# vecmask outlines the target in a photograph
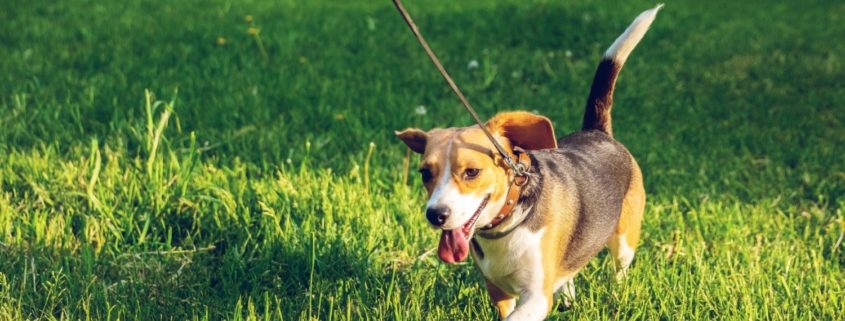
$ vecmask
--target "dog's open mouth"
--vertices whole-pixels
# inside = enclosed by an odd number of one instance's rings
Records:
[[[438,249],[438,255],[443,262],[448,263],[454,263],[462,261],[467,257],[469,249],[468,243],[474,232],[474,228],[481,213],[486,206],[490,196],[488,194],[483,200],[475,212],[465,224],[458,228],[442,231],[441,237]]]
[[[490,196],[489,195],[484,198],[479,206],[471,218],[462,226],[462,230],[465,235],[465,239],[468,240],[472,237],[472,232],[474,232],[474,228],[481,213],[486,206]]]

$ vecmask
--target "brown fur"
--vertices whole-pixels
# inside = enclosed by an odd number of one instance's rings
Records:
[[[501,319],[503,319],[510,314],[515,306],[515,296],[510,295],[485,278],[486,286],[489,295],[494,305],[499,313]]]
[[[624,198],[622,210],[619,222],[610,241],[608,243],[608,247],[614,259],[617,270],[621,273],[625,273],[625,269],[627,269],[626,262],[622,262],[620,257],[619,238],[624,236],[626,244],[635,251],[638,244],[644,212],[646,200],[641,171],[636,161],[632,158],[632,177]]]
[[[558,147],[554,132],[552,123],[548,118],[523,111],[499,113],[488,121],[486,125],[491,132],[507,138],[512,145],[520,147],[526,150],[538,150]]]

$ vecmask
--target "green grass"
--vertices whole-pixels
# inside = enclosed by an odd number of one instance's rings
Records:
[[[0,319],[143,320],[492,320],[495,314],[472,263],[448,267],[429,254],[438,240],[421,215],[425,195],[415,174],[405,181],[405,148],[391,133],[404,127],[467,126],[471,121],[431,66],[389,1],[11,1],[0,2],[0,211]],[[616,137],[630,148],[642,167],[649,199],[642,242],[628,280],[614,284],[611,260],[602,252],[578,277],[575,309],[554,313],[551,319],[736,320],[845,320],[845,213],[845,59],[845,5],[834,1],[717,1],[669,1],[621,74],[614,113]],[[535,110],[552,118],[560,135],[577,129],[593,71],[602,52],[639,12],[656,4],[648,1],[405,1],[445,64],[483,116],[514,109]],[[480,68],[467,69],[470,60],[478,60]],[[425,116],[413,111],[423,104]]]

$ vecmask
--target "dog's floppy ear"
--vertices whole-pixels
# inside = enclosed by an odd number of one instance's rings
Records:
[[[408,128],[402,131],[395,131],[395,135],[403,141],[409,148],[415,152],[420,154],[424,153],[428,137],[427,133],[419,129],[413,128]]]
[[[535,150],[552,148],[556,148],[557,144],[552,124],[548,118],[528,112],[522,111],[500,113],[489,120],[486,125],[491,132],[498,134],[507,138],[511,141],[512,145],[520,147],[526,150]]]

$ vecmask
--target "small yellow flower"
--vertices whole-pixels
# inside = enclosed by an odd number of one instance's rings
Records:
[[[217,45],[222,46],[226,45],[227,43],[227,39],[221,36],[219,37],[218,37],[216,41]]]
[[[253,21],[253,16],[251,15],[246,15],[244,19],[246,23],[252,23]]]
[[[259,28],[251,27],[247,29],[247,33],[250,35],[255,35],[259,34],[260,30]]]
[[[342,113],[337,113],[334,115],[334,119],[340,121],[341,121],[345,119],[345,115]]]

